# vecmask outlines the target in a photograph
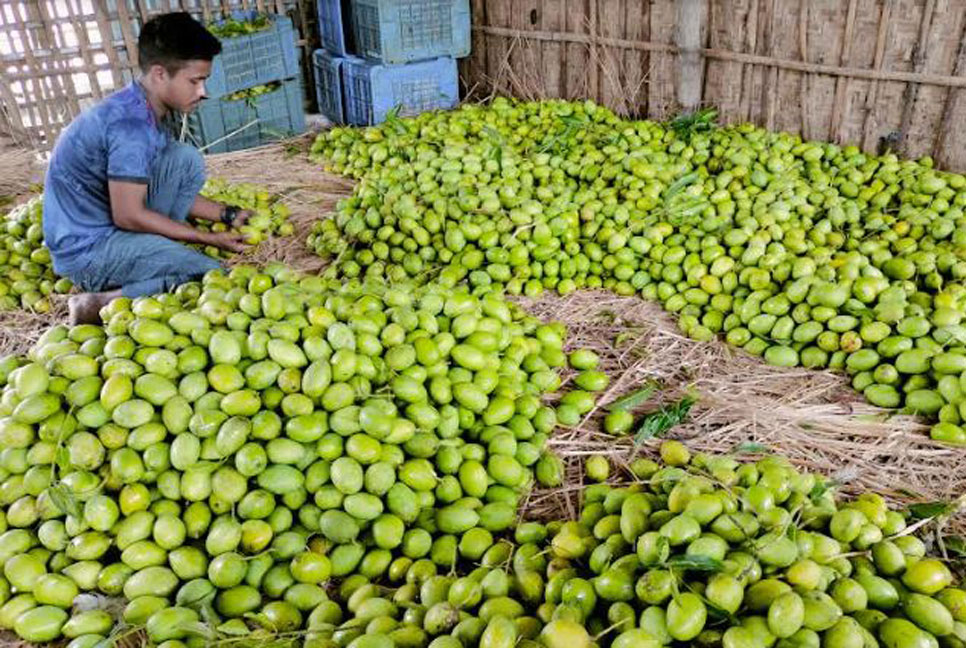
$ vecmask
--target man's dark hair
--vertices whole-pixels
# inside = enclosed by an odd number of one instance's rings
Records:
[[[138,42],[139,66],[144,73],[153,65],[163,65],[170,74],[174,74],[190,60],[205,60],[210,61],[222,51],[220,41],[189,14],[185,12],[174,12],[160,15],[146,22],[141,29]]]

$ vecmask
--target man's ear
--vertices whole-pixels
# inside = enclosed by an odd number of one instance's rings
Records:
[[[156,63],[150,66],[148,74],[154,82],[163,82],[169,77],[168,72],[164,65]]]

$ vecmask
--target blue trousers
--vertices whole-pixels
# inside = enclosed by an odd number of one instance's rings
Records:
[[[124,296],[131,297],[161,293],[199,277],[210,270],[221,267],[218,261],[185,245],[160,235],[127,231],[118,229],[91,248],[87,253],[90,263],[70,277],[85,292],[101,292],[120,288]],[[184,222],[205,181],[205,170],[202,156],[195,148],[175,141],[165,148],[154,163],[148,185],[146,206],[177,221]]]

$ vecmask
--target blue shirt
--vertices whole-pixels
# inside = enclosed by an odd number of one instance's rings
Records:
[[[117,230],[112,220],[107,180],[118,180],[148,184],[154,160],[171,140],[171,135],[158,121],[147,100],[142,86],[135,81],[81,114],[61,133],[53,150],[45,180],[43,208],[43,224],[45,243],[50,250],[55,271],[61,275],[85,268],[91,260],[85,253],[100,240]]]

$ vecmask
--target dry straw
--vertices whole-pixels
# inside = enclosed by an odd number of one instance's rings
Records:
[[[4,148],[0,145],[0,212],[6,212],[22,197],[34,191],[36,186],[43,181],[43,165],[40,157],[36,152],[20,148]]]
[[[765,451],[785,454],[796,466],[834,477],[845,494],[874,489],[896,503],[919,501],[953,500],[966,492],[966,451],[936,443],[928,439],[928,427],[921,420],[871,406],[852,390],[841,375],[798,368],[777,368],[721,342],[698,342],[681,335],[672,318],[657,304],[598,290],[564,297],[553,295],[521,302],[529,311],[545,320],[559,320],[569,325],[568,345],[593,349],[602,357],[602,367],[611,377],[611,385],[599,400],[598,408],[576,427],[559,430],[550,443],[566,462],[565,488],[533,493],[527,504],[530,515],[547,518],[564,512],[573,514],[582,485],[583,459],[594,454],[607,455],[618,468],[626,468],[635,457],[653,455],[660,440],[648,441],[638,447],[631,438],[616,439],[602,432],[601,421],[608,403],[652,380],[663,386],[643,411],[690,393],[698,398],[687,422],[673,429],[667,436],[684,440],[692,450],[729,453],[752,458]],[[960,514],[953,524],[966,531],[966,518]]]
[[[63,295],[50,295],[49,299],[51,306],[50,312],[38,313],[21,310],[0,311],[0,356],[12,354],[24,354],[46,330],[57,324],[67,323],[67,297]]]

